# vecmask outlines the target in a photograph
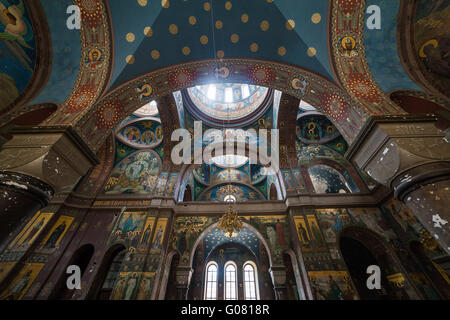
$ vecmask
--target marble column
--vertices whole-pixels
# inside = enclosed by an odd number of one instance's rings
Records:
[[[192,268],[187,266],[185,267],[181,266],[176,268],[176,278],[177,296],[177,300],[187,300],[187,297],[189,286],[193,272]]]
[[[446,252],[450,254],[450,144],[445,138],[445,132],[434,126],[437,120],[436,116],[406,115],[402,116],[376,117],[370,120],[366,125],[364,132],[352,146],[348,153],[349,158],[378,182],[392,188],[396,199],[402,201],[410,208],[417,218],[439,243]]]
[[[275,299],[278,300],[285,300],[287,299],[286,278],[287,274],[285,266],[272,266],[269,270],[269,272],[271,276],[274,287],[275,295]]]
[[[14,235],[15,228],[22,223],[24,217],[29,217],[47,205],[54,193],[54,189],[48,184],[31,176],[19,173],[4,171],[0,173],[0,245],[7,238]]]
[[[70,191],[79,180],[88,170],[92,166],[98,163],[97,157],[79,137],[71,127],[34,127],[14,129],[10,133],[13,137],[3,145],[0,151],[0,241],[5,240],[20,224],[26,218],[31,216],[49,203],[54,193],[66,191]]]

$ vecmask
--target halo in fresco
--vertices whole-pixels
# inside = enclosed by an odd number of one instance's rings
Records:
[[[140,120],[142,121],[133,122],[120,129],[118,136],[119,139],[126,144],[135,148],[151,148],[156,146],[160,144],[163,140],[163,132],[161,124],[157,121],[153,120]]]
[[[20,94],[24,90],[31,78],[36,62],[36,43],[28,12],[23,1],[21,0],[12,1],[0,0],[0,110],[11,104]]]
[[[188,93],[191,99],[200,111],[209,116],[219,120],[237,120],[245,117],[251,114],[258,109],[266,97],[268,92],[268,88],[253,85],[230,83],[225,83],[221,84],[214,84],[197,86],[188,89]]]
[[[123,160],[115,167],[105,188],[105,194],[145,194],[151,192],[155,186],[161,166],[161,161],[156,153],[151,150],[147,150],[134,153]]]

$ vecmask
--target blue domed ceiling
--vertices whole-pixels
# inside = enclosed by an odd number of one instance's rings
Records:
[[[189,61],[219,57],[232,58],[256,58],[282,62],[303,67],[324,76],[329,79],[333,79],[328,56],[327,24],[328,0],[305,1],[277,0],[228,1],[222,0],[211,1],[195,0],[184,1],[178,0],[157,0],[153,1],[141,0],[109,0],[115,36],[115,62],[111,86],[113,87],[152,70]]]

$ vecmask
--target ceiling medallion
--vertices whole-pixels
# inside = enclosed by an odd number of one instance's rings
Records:
[[[236,237],[239,232],[243,229],[243,224],[240,218],[234,210],[233,210],[231,202],[230,201],[227,211],[219,220],[218,225],[218,229],[224,232],[225,236],[230,237]]]

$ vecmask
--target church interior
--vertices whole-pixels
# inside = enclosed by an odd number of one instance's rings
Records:
[[[0,0],[0,300],[450,300],[450,18],[450,0],[16,0]],[[70,286],[71,272],[74,265],[79,285]],[[182,150],[183,162],[176,160]]]

